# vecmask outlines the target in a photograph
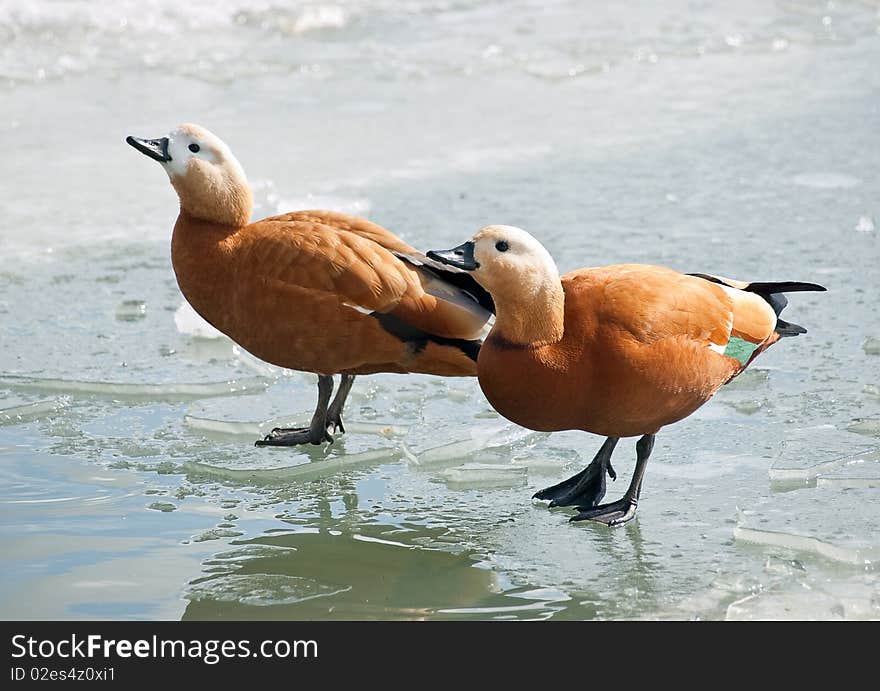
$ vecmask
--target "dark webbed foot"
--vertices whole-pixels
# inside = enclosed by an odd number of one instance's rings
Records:
[[[288,428],[274,427],[266,436],[267,438],[271,437],[272,438],[277,437],[283,435],[287,435],[296,433],[309,432],[310,428],[308,427],[292,428]]]
[[[564,506],[596,506],[606,494],[606,484],[605,475],[606,471],[612,480],[616,478],[616,474],[610,464],[605,469],[600,464],[592,463],[577,474],[558,484],[541,490],[532,497],[541,500],[550,500],[549,507]]]
[[[309,426],[305,428],[275,428],[261,440],[255,442],[255,446],[292,446],[304,444],[311,444],[318,445],[326,441],[332,443],[334,439],[328,431],[329,418],[328,413],[328,408],[333,387],[333,380],[331,376],[319,375],[318,380],[318,400],[316,409]],[[341,405],[344,401],[344,397],[337,409],[336,415],[341,425]]]
[[[334,439],[327,430],[324,430],[322,435],[321,430],[313,430],[310,428],[275,428],[262,439],[255,442],[255,446],[293,446],[303,444],[311,444],[318,445],[326,441],[332,443]]]
[[[590,520],[602,523],[609,526],[619,526],[631,520],[635,517],[647,462],[650,456],[654,443],[654,434],[642,436],[636,445],[637,455],[637,462],[629,488],[621,499],[607,504],[597,506],[583,505],[578,507],[579,513],[570,520],[575,521]]]
[[[533,498],[541,500],[550,500],[549,507],[570,506],[589,507],[596,506],[604,496],[606,491],[606,482],[605,477],[606,471],[612,480],[616,479],[616,473],[610,463],[611,454],[617,442],[617,438],[608,438],[600,449],[593,461],[582,471],[558,484],[544,489],[536,493]]]
[[[578,507],[580,512],[569,520],[572,522],[587,520],[596,521],[612,527],[621,525],[631,520],[635,517],[638,504],[636,500],[629,499],[625,497],[617,501],[602,505],[587,507]]]

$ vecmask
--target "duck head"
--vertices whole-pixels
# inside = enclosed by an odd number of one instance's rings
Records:
[[[438,261],[470,272],[477,281],[491,293],[498,291],[503,292],[512,290],[530,292],[548,281],[559,282],[559,274],[555,262],[547,250],[529,233],[517,227],[505,225],[491,225],[481,229],[468,241],[450,250],[431,250],[426,255]]]
[[[128,136],[126,142],[142,153],[161,164],[178,194],[182,211],[196,218],[223,225],[242,226],[247,224],[252,211],[252,194],[241,166],[226,144],[207,129],[194,124],[185,124],[176,128],[166,136],[158,139],[146,139]]]
[[[520,228],[504,225],[491,225],[481,229],[467,242],[448,250],[430,250],[426,255],[437,261],[470,272],[476,281],[492,295],[497,307],[496,329],[500,330],[505,339],[517,343],[554,342],[562,337],[564,295],[558,270],[552,256],[533,236]]]

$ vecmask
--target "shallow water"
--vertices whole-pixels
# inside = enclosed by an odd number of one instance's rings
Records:
[[[313,4],[224,2],[0,2],[0,239],[0,547],[3,569],[0,612],[4,618],[879,618],[880,322],[877,318],[880,112],[880,8],[875,2],[716,2],[630,3],[616,10],[594,3],[432,1]],[[637,520],[620,529],[566,522],[570,512],[532,503],[531,493],[570,475],[590,460],[602,440],[582,433],[536,434],[508,424],[490,409],[474,380],[388,375],[359,378],[350,398],[347,433],[328,449],[256,449],[251,441],[279,420],[303,420],[314,403],[314,377],[269,367],[212,334],[182,308],[167,247],[177,202],[163,172],[122,143],[125,135],[160,136],[181,121],[198,121],[220,134],[237,153],[256,191],[256,216],[302,208],[326,207],[368,215],[422,248],[452,246],[488,222],[520,224],[542,238],[563,269],[622,261],[652,262],[749,279],[799,279],[824,283],[829,293],[793,295],[786,316],[811,332],[777,345],[702,410],[658,436]],[[610,497],[623,493],[632,468],[633,444],[618,446]]]

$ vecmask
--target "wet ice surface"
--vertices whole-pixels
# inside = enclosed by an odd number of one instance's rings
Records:
[[[741,511],[735,534],[737,540],[762,544],[786,546],[799,551],[814,553],[832,560],[858,566],[870,565],[880,559],[880,535],[878,521],[880,517],[873,504],[875,494],[870,487],[862,488],[846,487],[844,492],[837,484],[829,484],[809,493],[809,499],[822,505],[822,512],[801,512],[803,497],[797,496],[807,490],[785,493],[758,501]],[[828,519],[829,514],[839,514],[844,520],[839,523]],[[851,529],[853,524],[858,525],[858,530]]]
[[[863,3],[707,4],[695,15],[682,3],[584,11],[580,3],[518,3],[516,13],[486,3],[412,3],[402,16],[382,1],[270,11],[232,0],[219,3],[156,3],[160,15],[75,2],[2,5],[0,145],[16,155],[0,157],[0,238],[0,546],[4,555],[0,610],[6,617],[85,618],[877,618],[880,374],[876,304],[880,167],[876,159],[880,45],[877,10]],[[177,201],[161,170],[123,144],[124,135],[159,136],[183,119],[201,121],[229,141],[254,183],[258,216],[317,205],[368,215],[422,248],[452,246],[489,221],[520,224],[543,239],[563,269],[622,261],[653,262],[742,278],[811,280],[828,285],[829,293],[793,295],[786,316],[811,332],[779,343],[693,417],[660,433],[650,465],[637,520],[621,529],[567,522],[572,512],[531,502],[531,494],[583,468],[602,440],[582,433],[537,434],[508,424],[491,410],[474,380],[388,375],[359,378],[351,394],[344,434],[330,448],[255,448],[252,442],[274,426],[305,423],[315,402],[314,376],[284,372],[256,361],[182,308],[167,249]],[[616,451],[609,498],[621,495],[633,471],[634,443],[624,440]],[[174,93],[173,100],[144,98],[149,93]],[[66,103],[63,122],[50,104]]]
[[[850,466],[873,453],[873,447],[879,446],[847,431],[839,431],[827,423],[810,428],[791,430],[782,443],[777,457],[772,461],[769,471],[770,480],[779,490],[792,489],[815,484],[817,479],[830,473]]]

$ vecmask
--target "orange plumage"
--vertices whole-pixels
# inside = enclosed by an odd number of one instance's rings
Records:
[[[416,372],[454,376],[475,376],[477,364],[460,349],[428,342],[422,351],[385,330],[371,312],[392,315],[417,328],[437,336],[458,339],[476,339],[484,321],[423,291],[419,269],[392,253],[419,254],[382,227],[359,218],[326,211],[306,211],[269,218],[241,227],[222,226],[191,217],[184,209],[176,223],[172,239],[172,261],[182,293],[201,316],[258,358],[282,367],[328,375],[341,373]]]
[[[561,277],[564,298],[564,331],[560,341],[529,347],[511,343],[493,329],[481,350],[478,362],[480,384],[490,403],[506,417],[523,426],[544,431],[577,429],[607,436],[622,437],[656,433],[661,427],[686,417],[706,401],[742,367],[741,362],[712,350],[710,345],[728,342],[733,302],[719,286],[661,267],[624,265],[574,271]]]
[[[632,264],[580,269],[560,277],[551,256],[531,235],[511,226],[491,226],[481,229],[471,241],[451,250],[427,253],[430,257],[468,271],[490,292],[498,309],[495,323],[478,356],[478,378],[484,394],[497,411],[518,424],[541,431],[582,430],[608,437],[591,465],[576,476],[534,495],[555,505],[576,505],[582,510],[573,520],[592,519],[615,526],[634,517],[643,475],[656,433],[664,426],[683,419],[709,400],[720,387],[746,368],[753,358],[784,335],[803,334],[804,330],[777,317],[786,303],[782,291],[825,290],[819,285],[800,283],[743,283],[703,274],[687,275],[664,267]],[[640,436],[637,465],[630,488],[619,502],[597,506],[605,492],[605,475],[615,476],[609,459],[619,437]]]
[[[172,263],[183,296],[203,318],[255,356],[272,364],[319,375],[319,401],[309,429],[276,429],[259,444],[285,445],[332,440],[328,430],[343,430],[341,414],[354,375],[381,372],[415,372],[449,376],[475,376],[476,356],[491,309],[491,300],[467,274],[433,262],[382,227],[361,218],[328,211],[300,211],[248,223],[252,205],[251,193],[240,165],[226,145],[213,134],[196,125],[183,125],[161,140],[127,139],[130,144],[163,165],[180,199],[181,210],[172,235]],[[343,375],[336,398],[330,403],[334,373]]]

